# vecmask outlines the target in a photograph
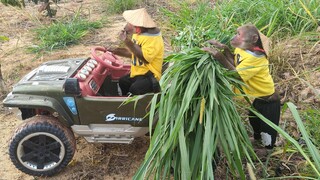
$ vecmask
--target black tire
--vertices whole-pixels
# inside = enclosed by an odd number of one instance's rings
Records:
[[[76,147],[76,143],[74,135],[70,129],[69,129],[53,117],[41,116],[34,116],[18,127],[15,132],[9,143],[9,154],[12,162],[18,169],[27,174],[34,176],[51,176],[62,170],[70,161],[73,157]]]

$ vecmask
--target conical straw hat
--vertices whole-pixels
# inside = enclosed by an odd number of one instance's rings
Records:
[[[142,9],[130,10],[124,11],[123,16],[126,21],[131,24],[135,26],[143,27],[148,28],[152,28],[156,27],[156,24],[147,12],[145,8],[140,8]]]
[[[259,33],[262,43],[264,49],[267,55],[269,56],[269,52],[271,47],[271,40],[269,38],[259,31]]]

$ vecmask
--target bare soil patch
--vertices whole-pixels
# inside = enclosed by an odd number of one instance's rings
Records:
[[[118,39],[118,34],[125,24],[125,22],[121,15],[117,15],[108,17],[102,17],[105,15],[103,6],[99,0],[87,0],[85,1],[64,1],[56,6],[52,4],[52,7],[58,9],[56,19],[69,15],[73,16],[76,12],[80,10],[82,15],[86,16],[93,21],[107,19],[108,22],[106,26],[87,36],[80,44],[69,47],[67,49],[57,50],[41,56],[27,52],[25,48],[33,46],[34,42],[32,28],[36,27],[39,23],[49,23],[51,20],[38,13],[37,8],[38,5],[29,5],[24,9],[18,9],[13,7],[5,6],[0,3],[0,34],[9,37],[10,41],[0,42],[0,60],[2,73],[7,87],[7,92],[9,92],[14,84],[25,74],[42,63],[47,61],[60,59],[82,57],[89,57],[91,48],[95,46],[112,46],[117,45]],[[131,179],[137,169],[142,161],[148,147],[149,141],[148,137],[135,139],[132,144],[95,144],[89,143],[81,137],[77,137],[77,149],[74,157],[71,163],[60,173],[53,177],[37,178],[38,179],[54,179],[58,180],[65,179]],[[1,105],[0,114],[0,127],[2,136],[0,136],[0,179],[7,180],[15,179],[32,180],[36,178],[20,172],[11,162],[8,153],[8,144],[13,132],[22,121],[18,119],[15,115]],[[1,98],[2,100],[6,94],[4,93]]]

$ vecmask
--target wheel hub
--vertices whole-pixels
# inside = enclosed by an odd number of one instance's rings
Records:
[[[64,156],[64,148],[63,144],[60,139],[50,133],[40,132],[38,133],[30,134],[23,139],[19,145],[17,150],[19,159],[24,166],[30,169],[39,171],[46,170],[53,168],[61,161]]]

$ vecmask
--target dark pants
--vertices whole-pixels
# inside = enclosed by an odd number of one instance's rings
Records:
[[[153,92],[153,85],[151,79],[146,75],[137,76],[132,78],[130,78],[130,74],[124,76],[119,79],[119,85],[121,89],[122,93],[122,95],[127,95],[129,92],[134,95],[139,95],[148,93]]]
[[[250,111],[249,114],[249,120],[254,132],[254,139],[258,140],[262,140],[263,146],[264,144],[267,149],[272,149],[276,141],[277,133],[278,132],[265,123],[259,118],[256,116]],[[262,99],[260,99],[256,98],[253,102],[253,107],[266,118],[268,119],[276,125],[279,125],[280,113],[280,100],[277,100],[269,102]]]

